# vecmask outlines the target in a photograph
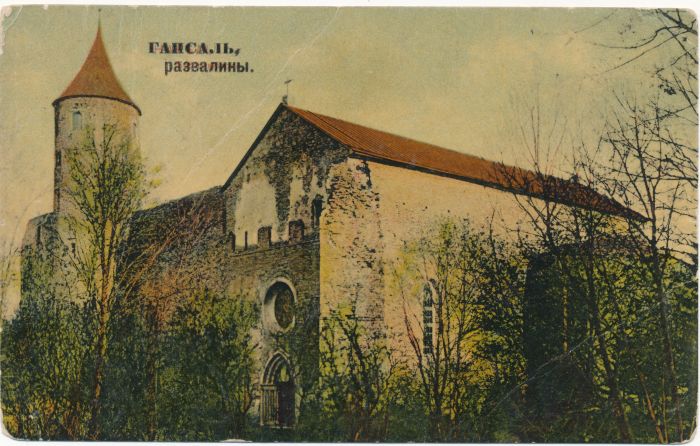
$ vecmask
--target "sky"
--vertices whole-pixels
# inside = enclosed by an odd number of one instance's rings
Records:
[[[650,72],[669,55],[661,51],[651,52],[633,63],[615,68],[633,55],[630,50],[610,48],[641,35],[657,23],[646,13],[631,9],[423,8],[377,8],[127,7],[103,6],[100,14],[105,45],[119,82],[143,112],[140,122],[141,150],[150,168],[160,167],[160,186],[151,194],[151,205],[224,183],[281,100],[288,78],[291,105],[490,159],[527,167],[532,160],[522,140],[521,128],[528,125],[531,107],[539,104],[545,125],[567,134],[595,138],[610,110],[614,91],[640,96],[654,87]],[[98,7],[72,6],[25,6],[2,10],[0,71],[0,246],[5,252],[20,243],[28,219],[52,211],[53,167],[53,102],[79,71],[96,34]],[[189,42],[226,43],[241,50],[238,56],[148,54],[149,42]],[[164,61],[248,61],[253,73],[164,73]],[[565,176],[573,145],[566,145],[550,158],[551,172]]]

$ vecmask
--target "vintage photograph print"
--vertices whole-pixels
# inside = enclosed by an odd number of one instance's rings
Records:
[[[695,12],[681,9],[566,8],[6,6],[0,12],[0,184],[1,410],[4,436],[29,440],[371,442],[529,442],[682,443],[691,440],[697,427],[697,289],[698,26]]]

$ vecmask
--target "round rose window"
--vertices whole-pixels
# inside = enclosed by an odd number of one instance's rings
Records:
[[[266,306],[271,307],[272,313],[277,326],[281,329],[286,329],[290,327],[294,320],[294,297],[292,291],[288,285],[282,282],[277,282],[269,289],[265,300]]]

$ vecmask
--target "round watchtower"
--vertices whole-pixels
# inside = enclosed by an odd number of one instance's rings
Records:
[[[55,120],[55,161],[54,184],[54,213],[66,213],[68,206],[65,190],[72,180],[70,161],[76,156],[67,156],[74,150],[85,150],[92,140],[96,148],[100,148],[105,128],[114,129],[115,143],[127,142],[134,153],[138,153],[139,149],[137,127],[141,110],[130,98],[120,84],[111,66],[102,38],[100,25],[98,24],[97,33],[89,53],[81,68],[70,84],[53,103]]]

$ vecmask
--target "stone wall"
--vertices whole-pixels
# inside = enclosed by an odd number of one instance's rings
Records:
[[[224,196],[220,188],[215,188],[138,213],[134,219],[134,227],[128,251],[124,256],[130,263],[140,256],[147,261],[152,254],[157,256],[153,262],[147,265],[147,271],[138,286],[138,298],[159,302],[161,318],[167,321],[176,307],[188,294],[205,289],[232,299],[244,299],[254,304],[258,312],[258,321],[252,333],[255,350],[255,375],[261,377],[268,361],[276,352],[282,352],[290,361],[299,398],[314,382],[318,372],[319,280],[319,246],[317,232],[307,232],[294,240],[264,241],[262,245],[249,243],[247,247],[234,246],[224,234],[223,211]],[[264,315],[265,297],[269,288],[278,281],[288,284],[295,294],[294,319],[288,330],[280,331]],[[257,406],[250,414],[257,416]]]
[[[327,315],[333,309],[348,307],[350,301],[355,301],[361,317],[375,318],[374,329],[385,329],[394,349],[409,355],[413,354],[407,338],[406,317],[412,321],[421,321],[423,278],[413,277],[413,281],[399,281],[397,277],[410,277],[401,273],[402,250],[410,243],[424,236],[446,218],[469,219],[476,228],[485,227],[493,223],[494,232],[499,236],[513,241],[517,238],[516,231],[528,227],[528,219],[511,193],[459,180],[366,160],[351,158],[334,168],[328,181],[329,199],[322,215],[320,240],[321,246],[321,315]]]
[[[274,353],[281,352],[289,359],[300,391],[307,389],[313,383],[318,371],[319,284],[319,249],[318,238],[313,234],[296,243],[277,242],[266,248],[251,246],[248,250],[227,253],[222,264],[226,271],[225,276],[226,287],[224,291],[227,296],[248,299],[256,304],[261,316],[254,334],[254,341],[259,344],[256,375],[261,376],[267,363]],[[277,330],[268,313],[263,317],[266,294],[269,288],[278,281],[288,284],[294,293],[295,300],[294,311],[294,319],[288,330]]]
[[[127,283],[136,288],[136,298],[158,303],[161,319],[167,321],[178,304],[186,295],[205,289],[220,293],[224,288],[224,272],[220,265],[224,250],[221,216],[223,199],[219,187],[187,196],[135,214],[132,220],[128,246],[120,254],[119,275],[126,278]]]
[[[249,245],[257,244],[258,228],[271,226],[271,242],[275,242],[288,239],[290,222],[301,221],[308,233],[313,227],[312,203],[316,199],[326,201],[325,183],[330,167],[345,158],[349,151],[289,110],[279,107],[238,167],[224,186],[226,232],[238,247],[245,247],[246,239]]]
[[[367,322],[368,330],[384,330],[384,314],[383,295],[384,266],[381,255],[384,250],[384,241],[380,219],[380,197],[373,187],[373,178],[365,160],[350,159],[333,167],[328,182],[328,201],[321,215],[320,244],[321,268],[321,314],[324,319],[335,313],[342,315],[353,315]]]

